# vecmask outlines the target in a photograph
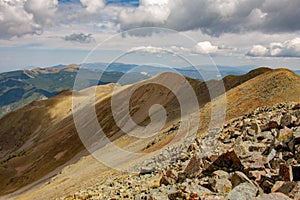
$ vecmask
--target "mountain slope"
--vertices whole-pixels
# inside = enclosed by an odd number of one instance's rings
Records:
[[[1,157],[0,174],[4,181],[0,183],[0,186],[2,194],[8,193],[22,187],[39,179],[58,167],[75,157],[78,153],[85,150],[76,132],[71,111],[72,91],[65,91],[54,97],[47,100],[35,102],[4,117],[0,122],[1,129],[0,134]],[[164,73],[149,80],[143,81],[133,85],[120,87],[116,96],[123,97],[132,87],[138,87],[131,98],[130,105],[130,114],[137,124],[144,126],[150,123],[148,109],[154,104],[162,104],[168,112],[167,127],[177,123],[180,116],[180,106],[174,95],[169,90],[162,86],[152,83],[153,80],[163,80],[172,83],[178,90],[184,90],[181,83],[176,81],[176,74]],[[299,77],[289,71],[283,70],[283,75],[277,76],[278,70],[259,69],[243,76],[236,76],[228,79],[224,78],[225,86],[228,90],[229,118],[234,117],[234,115],[241,115],[246,111],[242,109],[247,102],[245,98],[235,98],[236,93],[247,88],[255,88],[259,81],[268,81],[273,82],[272,77],[276,76],[278,79],[289,80],[291,84],[298,85]],[[138,139],[132,137],[124,136],[124,134],[115,123],[111,111],[111,94],[113,85],[105,85],[97,88],[98,94],[95,108],[96,108],[98,121],[103,127],[107,135],[114,141],[122,141],[119,145],[127,145]],[[210,101],[208,90],[205,83],[192,79],[188,79],[196,92],[201,108]],[[81,98],[86,99],[85,95],[89,90],[93,90],[96,88],[90,88],[75,94],[76,98]],[[205,106],[202,113],[205,113],[202,123],[209,118],[209,106]],[[250,96],[258,95],[261,90],[250,90],[242,94]],[[219,89],[220,82],[216,81],[212,81],[215,90]],[[144,142],[136,148],[143,150],[149,143]],[[205,124],[200,126],[201,131],[205,131],[207,120]],[[275,98],[276,92],[269,99]],[[154,148],[158,144],[150,144]],[[246,103],[236,103],[245,100]],[[259,105],[270,103],[268,102],[263,102]],[[275,101],[282,101],[281,97]],[[258,105],[253,105],[249,110],[253,108]],[[121,101],[121,107],[124,111],[123,105]],[[286,100],[291,100],[295,98],[290,98]],[[162,138],[166,140],[169,138]]]
[[[71,159],[77,154],[83,150],[84,148],[77,134],[72,117],[72,91],[64,91],[54,97],[47,100],[37,101],[23,108],[6,115],[0,122],[1,129],[0,134],[1,157],[0,166],[0,175],[2,180],[0,184],[1,192],[3,194],[17,189],[39,179]],[[101,98],[111,92],[112,85],[101,86],[97,96]]]
[[[203,130],[207,130],[209,122],[211,119],[211,108],[219,104],[223,104],[225,99],[226,111],[226,121],[243,115],[250,112],[259,107],[271,105],[278,103],[285,102],[300,102],[300,76],[291,71],[287,69],[276,69],[274,70],[268,70],[264,73],[257,76],[229,90],[226,95],[224,100],[224,96],[215,99],[212,103],[208,103],[201,111],[201,116],[202,120],[200,126]],[[216,127],[220,125],[217,121],[211,122],[211,124],[215,124]],[[202,134],[206,131],[201,131]]]
[[[260,72],[264,71],[263,73],[259,73],[254,77],[246,75],[240,79],[247,80],[246,82],[239,81],[238,77],[230,78],[230,81],[226,81],[229,86],[234,85],[238,82],[242,84],[230,89],[226,94],[227,100],[226,104],[227,106],[226,119],[230,120],[236,117],[246,114],[258,107],[283,102],[296,101],[300,102],[299,95],[300,77],[288,70],[283,69],[275,70],[259,70]],[[76,190],[99,184],[105,181],[107,177],[115,177],[114,180],[122,179],[125,175],[121,173],[111,171],[104,174],[101,172],[107,168],[99,166],[100,164],[89,155],[77,163],[67,168],[47,185],[30,191],[20,196],[20,199],[38,199],[41,195],[46,198],[58,198],[63,195],[74,194]],[[213,102],[205,105],[201,110],[201,121],[199,129],[199,134],[206,133],[209,124],[211,107],[225,100],[221,97],[217,97]],[[194,81],[193,85],[200,87],[203,83]],[[151,148],[156,148],[154,147],[160,144],[150,143]],[[123,141],[132,141],[124,138]],[[257,70],[251,73],[256,74]],[[172,121],[176,124],[176,119]],[[149,145],[147,142],[144,146]],[[171,74],[167,74],[166,78]],[[122,137],[118,140],[122,141]],[[89,166],[87,170],[85,166]],[[55,188],[61,188],[58,190]]]

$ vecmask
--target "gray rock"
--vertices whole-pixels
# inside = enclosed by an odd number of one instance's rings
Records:
[[[275,158],[277,151],[274,149],[273,148],[267,157],[268,161],[269,162]]]
[[[189,194],[197,194],[197,196],[205,196],[209,194],[212,194],[213,192],[206,188],[202,186],[195,184],[191,184],[187,185],[184,189],[185,192]]]
[[[292,200],[289,197],[281,193],[272,193],[270,194],[265,194],[261,195],[258,197],[253,200]]]
[[[225,178],[220,178],[222,179],[214,179],[212,186],[213,190],[218,193],[223,194],[228,194],[232,189],[232,184],[229,180]]]
[[[251,184],[247,182],[243,182],[245,183],[242,183],[237,186],[227,195],[226,199],[231,200],[247,200],[251,199],[257,195],[258,191],[258,189],[256,187]]]
[[[155,171],[155,167],[149,166],[151,167],[142,167],[140,171],[140,173],[141,175],[150,174]]]
[[[212,177],[216,179],[230,179],[230,174],[228,172],[221,170],[216,170],[218,171],[214,171],[212,174]]]

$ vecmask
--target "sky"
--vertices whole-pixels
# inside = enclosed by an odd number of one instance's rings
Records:
[[[283,67],[300,70],[300,0],[294,0],[105,0],[0,0],[0,72],[27,68],[52,66],[62,64],[103,62],[107,63],[116,62],[161,65],[175,67],[182,67],[191,65],[244,66],[254,66]]]

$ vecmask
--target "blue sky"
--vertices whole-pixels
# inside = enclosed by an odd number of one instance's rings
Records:
[[[256,66],[285,67],[299,70],[300,50],[300,26],[298,22],[300,15],[298,11],[300,4],[299,0],[285,0],[281,1],[265,0],[246,0],[242,2],[237,2],[233,0],[213,1],[199,0],[139,0],[17,0],[5,1],[0,0],[0,13],[2,17],[0,21],[0,72],[31,67],[44,67],[54,65],[87,62],[111,62],[115,60],[137,64],[161,62],[161,64],[177,67],[186,66],[186,60],[195,65],[206,65],[213,64],[235,66],[252,65]],[[150,29],[146,27],[158,27]],[[135,28],[139,30],[130,31]]]

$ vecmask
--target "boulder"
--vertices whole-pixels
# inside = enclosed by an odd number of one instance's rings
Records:
[[[228,172],[239,171],[243,169],[242,163],[241,162],[236,153],[234,149],[231,149],[223,153],[214,161],[202,172],[204,173],[202,174],[209,175],[213,172],[219,170],[227,171]]]
[[[289,197],[281,193],[270,193],[272,194],[266,194],[260,195],[260,196],[255,198],[254,200],[292,200]]]
[[[236,171],[236,173],[235,171],[231,177],[231,181],[233,188],[237,186],[242,183],[247,182],[251,184],[252,184],[252,181],[243,173],[239,171]]]
[[[229,173],[222,170],[218,170],[216,171],[215,171],[212,173],[212,177],[216,179],[229,179],[230,178],[230,174]]]
[[[248,154],[250,155],[246,158],[242,160],[242,163],[244,168],[244,172],[247,173],[250,171],[257,170],[264,170],[265,168],[265,166],[268,162],[268,158],[264,156],[263,156],[258,152],[254,152],[250,154]]]
[[[201,166],[202,162],[200,157],[198,156],[193,156],[190,160],[184,171],[185,175],[190,178],[194,178],[200,175],[202,171],[202,167]]]
[[[296,184],[295,182],[291,182],[277,181],[274,185],[272,189],[271,190],[272,194],[273,193],[279,192],[282,193],[286,195],[289,195],[290,193],[294,188]]]
[[[212,187],[215,192],[222,194],[228,194],[232,189],[232,184],[229,180],[225,178],[220,178],[222,179],[214,179],[213,182]]]
[[[197,184],[189,184],[182,190],[186,193],[190,194],[190,196],[205,196],[209,194],[213,194],[213,192],[206,188]]]
[[[146,166],[144,167],[142,167],[140,171],[140,175],[150,174],[155,171],[155,168],[151,166],[150,167]]]
[[[260,194],[264,192],[263,191],[257,183],[252,181],[243,173],[239,171],[235,171],[230,179],[232,184],[233,189],[234,188],[243,183],[248,183],[252,185],[253,185],[253,187],[257,188]]]
[[[226,197],[226,199],[231,200],[248,200],[253,198],[257,196],[258,190],[254,185],[247,182],[244,182],[235,187]]]

